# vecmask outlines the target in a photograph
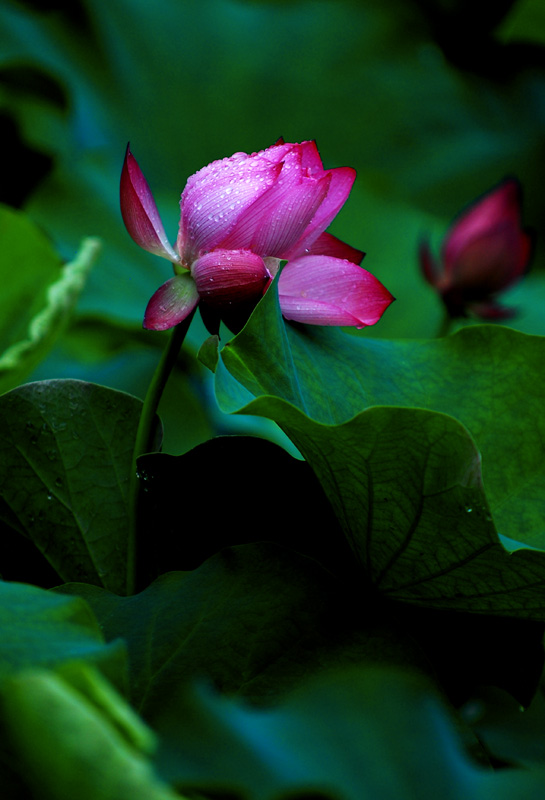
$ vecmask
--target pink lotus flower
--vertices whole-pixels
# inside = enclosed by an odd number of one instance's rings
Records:
[[[435,261],[426,242],[420,245],[420,264],[425,279],[438,290],[450,317],[465,317],[470,313],[483,319],[505,319],[514,315],[515,311],[497,304],[494,296],[518,281],[527,270],[532,250],[532,239],[528,231],[521,227],[521,193],[518,181],[512,178],[507,178],[475,202],[459,216],[448,232],[442,247],[440,265]]]
[[[240,310],[246,317],[268,287],[282,260],[288,261],[279,278],[279,300],[284,318],[309,324],[354,326],[360,328],[377,322],[394,298],[377,279],[359,266],[364,254],[324,231],[346,201],[355,178],[355,170],[346,167],[324,170],[315,143],[288,144],[281,142],[255,154],[236,153],[229,158],[213,162],[190,177],[181,195],[179,232],[174,248],[169,243],[150,189],[136,161],[127,147],[120,188],[121,211],[127,231],[139,246],[172,262],[175,274],[155,292],[148,304],[144,318],[144,328],[159,330],[171,328],[186,318],[200,301],[204,318],[211,314],[228,320],[230,312]]]

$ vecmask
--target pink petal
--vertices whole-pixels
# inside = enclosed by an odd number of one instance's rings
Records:
[[[302,168],[302,157],[303,151],[300,145],[294,145],[281,162],[281,171],[272,187],[265,193],[242,215],[228,237],[222,243],[222,247],[231,248],[239,247],[253,250],[263,256],[282,257],[303,234],[328,194],[331,177],[324,173],[319,178],[309,177]]]
[[[354,326],[358,328],[375,324],[394,299],[388,290],[370,273],[350,261],[326,256],[317,256],[309,255],[293,260],[286,265],[279,278],[279,301],[284,318],[309,324]]]
[[[262,210],[264,217],[263,223],[257,228],[252,240],[251,247],[258,252],[277,258],[285,258],[287,253],[292,249],[293,243],[299,239],[319,210],[327,195],[330,182],[330,177],[326,175],[314,181],[304,177],[301,184],[296,186],[279,188],[274,197],[267,195],[263,198]],[[270,214],[265,210],[269,204]]]
[[[127,230],[132,238],[139,246],[148,251],[174,262],[178,262],[179,258],[169,243],[152,194],[148,184],[135,159],[132,154],[128,144],[122,171],[120,185],[120,203],[122,216]]]
[[[296,145],[288,145],[293,149],[283,156],[283,171],[274,188],[279,198],[283,195],[292,201],[294,215],[299,208],[299,223],[298,228],[294,225],[281,237],[278,228],[272,230],[272,225],[266,226],[265,217],[274,200],[273,192],[268,193],[262,200],[264,213],[261,227],[261,239],[256,236],[247,244],[262,254],[286,258],[293,258],[306,252],[311,252],[312,244],[331,222],[347,199],[356,176],[355,170],[347,167],[324,170],[315,141],[306,141]],[[310,216],[310,199],[306,208],[302,199],[305,185],[309,192],[318,192],[318,186],[322,188],[327,184],[327,192],[316,205],[316,213]],[[280,208],[276,216],[284,221],[291,218],[289,213],[283,214]],[[251,210],[256,215],[262,210],[257,206]],[[317,186],[311,190],[313,180],[317,182]],[[303,187],[295,189],[303,181]],[[283,187],[278,186],[283,182]]]
[[[260,196],[273,186],[282,168],[280,164],[275,163],[267,159],[257,159],[242,153],[222,160],[213,162],[189,178],[181,197],[181,215],[177,246],[185,264],[189,264],[202,253],[216,248],[224,241],[239,219]]]
[[[308,250],[308,255],[325,255],[351,261],[356,264],[360,264],[365,256],[364,252],[349,245],[327,232],[321,233]]]
[[[327,195],[302,235],[291,247],[284,257],[290,259],[302,254],[311,248],[316,239],[330,224],[346,201],[356,178],[356,171],[348,166],[325,171],[323,176],[329,176],[330,180]]]
[[[252,154],[251,158],[257,158],[269,161],[272,163],[280,163],[285,160],[286,155],[295,150],[300,151],[303,145],[299,144],[286,143],[281,136],[275,144],[259,152]]]
[[[254,253],[246,250],[222,250],[218,249],[201,256],[192,266],[191,271],[201,298],[211,305],[217,308],[223,308],[258,299],[262,296],[264,288],[270,278],[262,258]]]
[[[301,143],[302,155],[302,164],[303,168],[307,169],[309,175],[322,174],[324,171],[322,161],[317,148],[315,140],[313,140]]]
[[[507,226],[514,230],[520,230],[520,219],[521,199],[520,186],[517,180],[510,178],[504,181],[470,206],[455,222],[445,240],[442,256],[446,271],[449,272],[453,269],[460,255],[473,240],[491,233],[495,229]]]
[[[165,330],[173,327],[186,318],[197,305],[199,301],[199,295],[194,280],[187,272],[180,275],[176,275],[161,286],[152,296],[145,311],[143,327],[147,329],[158,330]]]

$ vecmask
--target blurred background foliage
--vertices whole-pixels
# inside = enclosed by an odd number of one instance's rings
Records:
[[[529,333],[545,333],[544,227],[545,221],[545,5],[540,0],[157,0],[19,0],[4,0],[0,8],[0,117],[3,163],[0,201],[24,209],[46,233],[65,261],[72,258],[84,236],[100,236],[103,248],[79,302],[76,319],[32,378],[73,377],[94,381],[143,396],[165,335],[141,331],[144,307],[154,290],[171,275],[168,263],[140,250],[127,235],[119,214],[118,185],[127,140],[151,186],[172,242],[177,232],[179,196],[188,176],[209,162],[241,150],[251,152],[269,146],[281,135],[288,141],[316,139],[326,167],[353,165],[359,174],[352,194],[330,231],[368,253],[364,263],[398,298],[377,326],[354,335],[405,338],[434,337],[442,316],[440,302],[418,272],[417,253],[419,238],[429,234],[436,249],[455,213],[507,175],[518,175],[524,187],[524,223],[536,230],[536,250],[530,275],[504,299],[520,311],[512,326]],[[167,432],[166,449],[178,454],[216,433],[255,430],[273,436],[269,422],[226,418],[216,410],[209,376],[188,357],[182,360],[160,408]],[[190,333],[188,350],[195,352],[207,334],[197,319]]]

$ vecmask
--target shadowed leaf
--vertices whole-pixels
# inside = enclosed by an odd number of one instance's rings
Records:
[[[488,326],[471,327],[443,339],[428,341],[392,341],[354,337],[336,329],[292,325],[283,321],[274,291],[268,291],[242,332],[223,348],[216,372],[216,394],[224,411],[259,414],[274,419],[292,436],[275,398],[283,399],[317,422],[324,424],[344,423],[366,408],[378,405],[424,408],[445,413],[459,420],[468,429],[482,456],[484,488],[499,532],[523,544],[545,549],[545,422],[542,411],[545,394],[545,338],[525,335],[507,328]]]
[[[54,380],[26,384],[0,397],[0,517],[10,526],[31,539],[45,556],[63,580],[83,580],[123,592],[125,587],[128,514],[127,501],[129,475],[135,436],[141,409],[141,401],[129,395],[92,384],[73,380]]]
[[[428,685],[421,679],[401,671],[365,669],[335,672],[305,685],[272,710],[255,710],[220,696],[203,686],[177,693],[156,721],[161,740],[157,761],[159,773],[182,791],[270,800],[281,796],[343,798],[350,800],[396,800],[449,798],[453,800],[510,800],[514,797],[541,800],[545,776],[544,769],[492,771],[470,762],[448,712]]]
[[[194,677],[205,677],[226,693],[239,693],[257,702],[272,702],[306,677],[324,669],[364,660],[382,663],[411,663],[420,668],[424,663],[420,653],[393,620],[383,619],[361,587],[345,585],[312,560],[267,541],[224,549],[191,572],[173,572],[163,575],[140,594],[127,598],[119,597],[98,588],[81,584],[67,584],[57,590],[83,597],[93,608],[109,641],[123,636],[130,652],[132,700],[147,720],[152,719],[169,700],[181,682]]]

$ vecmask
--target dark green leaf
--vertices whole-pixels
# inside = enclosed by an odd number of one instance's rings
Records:
[[[162,740],[157,760],[159,773],[185,793],[222,794],[266,800],[286,796],[342,798],[349,800],[396,800],[448,798],[452,800],[511,800],[515,797],[541,800],[545,778],[545,769],[494,771],[473,764],[465,754],[451,718],[433,691],[419,678],[401,671],[369,669],[338,672],[302,687],[275,709],[257,711],[217,695],[205,687],[179,692],[164,709],[156,724]]]
[[[158,453],[144,455],[138,459],[138,470],[144,483],[139,512],[139,523],[144,531],[143,540],[148,540],[147,562],[156,564],[158,573],[176,569],[192,569],[226,546],[262,541],[272,541],[314,558],[329,570],[345,577],[358,566],[316,477],[306,461],[294,458],[274,443],[252,436],[222,436],[208,441],[179,457]],[[188,525],[186,513],[181,513],[179,489],[181,485],[195,512],[195,524]]]
[[[210,679],[225,692],[237,692],[259,702],[270,702],[309,675],[324,669],[363,660],[385,663],[411,663],[421,667],[425,664],[419,652],[392,621],[381,619],[372,600],[358,587],[346,586],[312,560],[270,543],[260,543],[224,549],[192,572],[172,572],[162,576],[141,593],[133,597],[121,598],[96,587],[70,583],[58,590],[83,596],[94,610],[108,640],[122,637],[127,641],[131,671],[131,693],[133,701],[147,719],[153,719],[169,700],[180,683],[195,676]]]
[[[275,292],[269,291],[242,332],[223,348],[216,373],[216,390],[220,404],[225,411],[260,414],[274,419],[292,436],[282,415],[284,407],[272,398],[282,398],[312,419],[324,424],[341,424],[368,407],[377,405],[427,408],[454,416],[468,429],[482,455],[483,477],[488,500],[499,532],[522,543],[545,549],[545,421],[542,410],[545,393],[545,338],[530,336],[497,326],[480,326],[465,329],[444,339],[428,341],[388,341],[350,336],[337,329],[293,325],[282,320]]]
[[[88,604],[78,597],[68,597],[24,584],[0,582],[0,625],[2,632],[0,643],[0,680],[3,684],[6,679],[29,668],[58,668],[64,664],[75,661],[84,661],[97,666],[120,687],[124,683],[126,659],[125,648],[120,640],[106,643],[102,632]]]
[[[149,385],[169,336],[153,331],[143,331],[141,325],[123,325],[92,317],[81,317],[74,322],[46,362],[35,370],[33,379],[62,378],[77,378],[127,392],[144,400]],[[159,415],[164,425],[163,451],[171,453],[182,453],[213,435],[214,430],[206,400],[210,391],[204,384],[203,375],[208,378],[208,371],[202,369],[190,352],[183,347],[160,401]],[[180,408],[184,413],[180,420]],[[220,412],[213,409],[218,417]]]
[[[31,383],[10,392],[0,398],[0,488],[1,498],[0,513],[8,525],[16,521],[17,528],[32,540],[64,580],[85,580],[121,592],[125,590],[128,515],[127,496],[133,446],[142,403],[129,395],[82,381],[60,380]]]
[[[509,555],[498,540],[481,483],[479,454],[463,426],[448,416],[418,409],[372,408],[340,426],[316,423],[284,401],[264,398],[253,403],[256,412],[263,408],[282,424],[314,470],[365,572],[376,588],[389,598],[431,607],[542,620],[545,612],[545,553],[523,549]]]
[[[476,557],[483,541],[498,541],[488,521],[459,506],[469,500],[483,502],[476,453],[466,434],[450,419],[434,414],[382,410],[367,413],[345,426],[331,428],[300,422],[309,448],[308,456],[336,506],[337,513],[358,551],[365,553],[365,542],[370,539],[368,572],[361,569],[308,463],[291,457],[277,445],[252,437],[219,437],[178,458],[156,453],[139,458],[138,468],[145,482],[140,524],[151,533],[146,561],[162,569],[192,569],[224,546],[268,540],[310,556],[358,591],[390,563],[394,577],[403,581],[405,569],[414,572],[414,564],[406,561],[421,547],[427,555],[421,558],[421,572],[436,562],[438,549],[451,547],[453,561],[464,545],[470,553],[473,540]],[[543,667],[543,625],[539,621],[447,611],[447,606],[483,610],[484,602],[453,597],[465,564],[460,564],[439,579],[445,594],[440,605],[428,596],[425,604],[438,605],[440,610],[391,602],[384,604],[388,591],[372,599],[373,616],[377,624],[391,625],[395,619],[423,649],[441,683],[455,703],[463,702],[477,684],[499,685],[513,694],[521,704],[528,705],[536,690]],[[198,512],[198,536],[180,513],[179,488],[182,484]],[[427,485],[448,483],[440,505],[436,496],[425,495],[419,508],[419,480]],[[504,569],[519,565],[500,550]],[[354,604],[355,627],[362,623],[358,600]],[[271,501],[268,483],[279,487]],[[403,549],[403,539],[412,533],[413,539]],[[338,611],[346,625],[346,609]],[[535,589],[539,601],[542,590]]]

